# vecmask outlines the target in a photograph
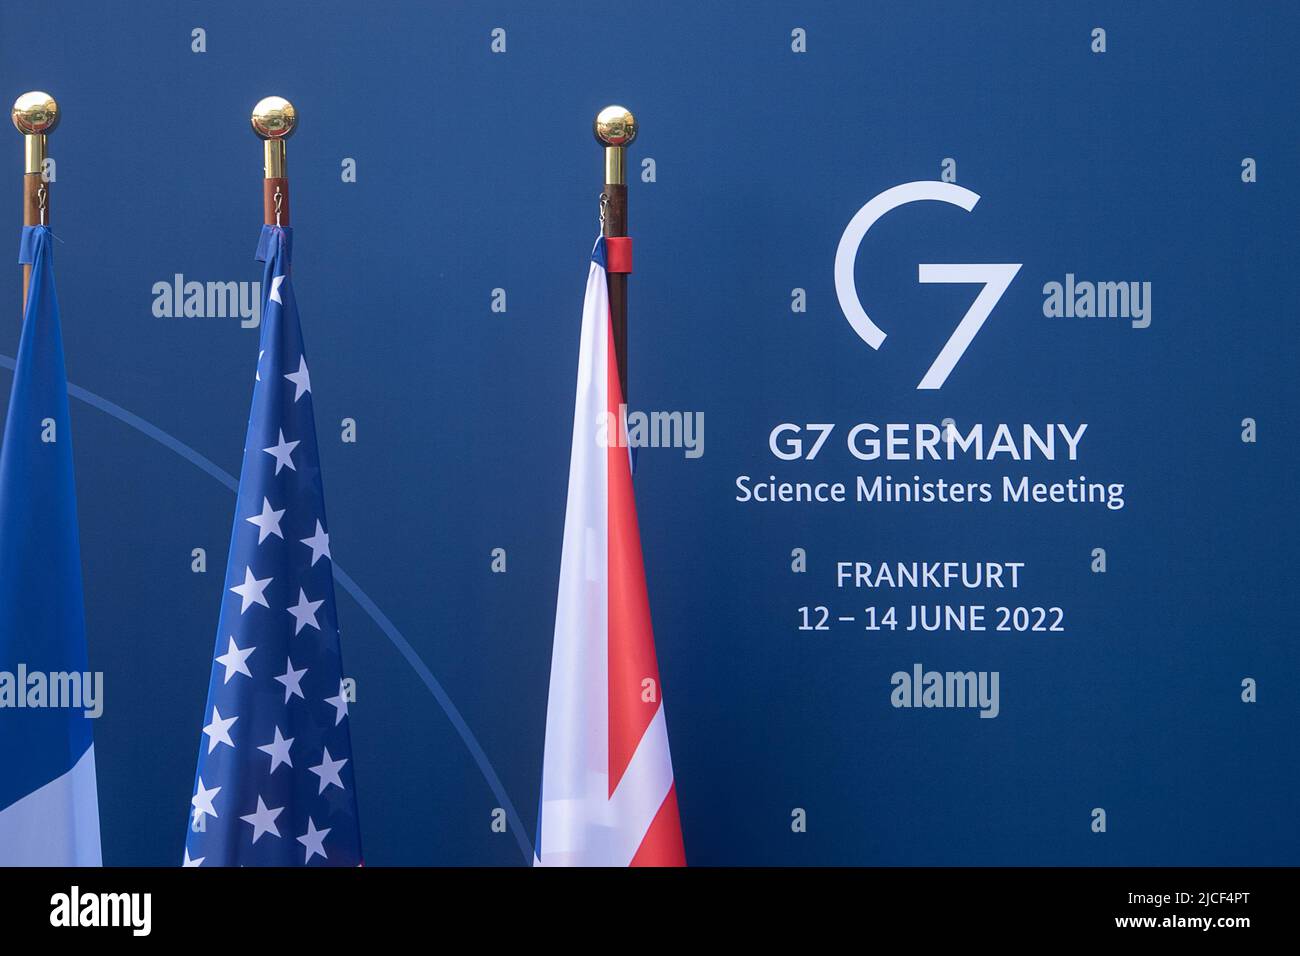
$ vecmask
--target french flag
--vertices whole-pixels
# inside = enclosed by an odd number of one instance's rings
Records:
[[[19,261],[33,266],[0,455],[0,866],[98,866],[102,863],[92,716],[74,700],[54,699],[54,685],[82,688],[93,679],[88,664],[78,522],[64,353],[53,269],[53,235],[47,225],[23,227]]]
[[[535,864],[543,866],[681,866],[685,860],[640,542],[628,449],[621,440],[623,399],[614,347],[606,274],[606,254],[629,259],[628,241],[600,239],[593,250],[584,303],[568,492],[556,616]]]

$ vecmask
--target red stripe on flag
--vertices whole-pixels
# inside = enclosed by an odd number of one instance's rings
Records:
[[[612,796],[659,704],[661,694],[628,453],[623,440],[610,442],[607,451],[608,481],[608,671],[609,792]],[[610,432],[624,438],[620,409],[622,398],[611,323],[607,332],[609,337],[607,371],[609,412],[615,425]],[[654,683],[647,688],[643,683],[648,680]]]
[[[613,795],[661,702],[661,692],[628,451],[622,440],[611,441],[607,453],[608,481],[608,675],[609,795]],[[674,783],[655,815],[630,865],[638,866],[669,866],[686,865]],[[625,439],[621,410],[623,402],[611,321],[607,325],[607,399],[616,435]]]
[[[654,819],[630,865],[635,867],[642,866],[685,866],[684,844],[681,831],[674,783]]]

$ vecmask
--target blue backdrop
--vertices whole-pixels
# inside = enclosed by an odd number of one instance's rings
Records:
[[[252,103],[274,92],[294,101],[302,120],[290,147],[297,291],[309,350],[334,557],[356,585],[339,596],[366,861],[371,864],[521,864],[535,824],[581,303],[602,172],[590,118],[608,102],[632,107],[642,125],[632,160],[631,401],[636,408],[703,411],[705,456],[644,450],[637,474],[642,530],[688,858],[695,863],[1228,864],[1300,862],[1294,573],[1297,296],[1297,14],[1290,4],[656,3],[50,3],[40,12],[0,7],[0,91],[49,90],[60,102],[53,212],[73,417],[91,665],[105,672],[106,707],[95,731],[106,863],[170,865],[180,861],[234,500],[220,473],[239,471],[258,335],[232,318],[156,318],[154,282],[258,280],[261,149],[247,126]],[[835,560],[1024,560],[1022,603],[1063,606],[1066,634],[870,634],[853,625],[798,632],[799,606],[860,614],[873,595],[835,589]],[[1126,483],[1126,506],[754,505],[734,500],[737,474],[848,481],[881,472],[958,480],[1088,477]],[[960,423],[1089,422],[1079,462],[886,464],[851,459],[842,438],[855,422],[936,422],[949,415]],[[889,214],[863,242],[856,273],[866,308],[891,337],[879,352],[859,341],[837,306],[832,266],[839,237],[857,208],[890,185],[942,177],[943,163],[983,199],[972,214],[930,202]],[[917,283],[917,262],[1023,262],[1023,268],[941,391],[914,387],[978,289]],[[1001,715],[891,708],[889,675],[918,661],[929,667],[1001,671]],[[1065,278],[1151,282],[1151,324],[1043,316],[1043,285]],[[781,421],[837,423],[815,462],[779,462],[768,449],[768,431]],[[19,270],[0,269],[1,355],[17,348]],[[525,832],[492,832],[495,794],[465,737],[479,742]],[[12,251],[18,252],[21,141],[10,140]],[[899,595],[898,602],[986,600],[982,595]],[[469,729],[461,733],[430,686],[443,688]],[[507,549],[507,573],[491,573],[492,549]],[[1243,679],[1258,680],[1259,703],[1241,701]],[[792,549],[807,549],[808,572],[791,572]],[[1091,573],[1092,549],[1106,549],[1108,572]],[[207,573],[192,572],[192,549],[207,549]],[[1242,419],[1258,421],[1258,442],[1242,442]],[[340,441],[342,419],[356,420],[357,442]],[[1092,832],[1092,809],[1106,809],[1107,832]],[[807,811],[807,833],[792,832],[793,809]]]

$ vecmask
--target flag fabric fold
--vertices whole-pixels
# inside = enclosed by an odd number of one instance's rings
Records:
[[[0,866],[99,866],[101,855],[92,719],[86,715],[84,682],[89,680],[79,538],[66,374],[53,267],[52,235],[47,225],[23,228],[19,260],[32,268],[0,459]]]
[[[621,435],[623,398],[615,358],[608,296],[604,239],[598,239],[591,258],[583,312],[572,445],[545,738],[545,748],[535,864],[583,866],[684,865],[685,860],[636,513],[629,456]]]
[[[313,410],[312,387],[290,275],[291,230],[264,225],[256,255],[264,264],[261,341],[209,689],[205,708],[183,865],[356,866],[362,861],[346,688],[344,684],[330,547]]]

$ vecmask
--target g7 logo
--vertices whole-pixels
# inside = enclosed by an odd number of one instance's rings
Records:
[[[856,333],[871,347],[878,350],[887,334],[874,324],[863,308],[857,293],[854,274],[857,251],[867,231],[887,212],[912,202],[930,199],[951,204],[970,212],[981,198],[971,191],[951,183],[936,181],[918,181],[892,187],[872,198],[854,215],[843,233],[837,250],[834,267],[836,291],[841,309]],[[918,389],[938,390],[942,386],[1022,266],[1018,263],[945,264],[921,263],[918,267],[918,280],[922,283],[983,284],[983,288],[918,385]]]

